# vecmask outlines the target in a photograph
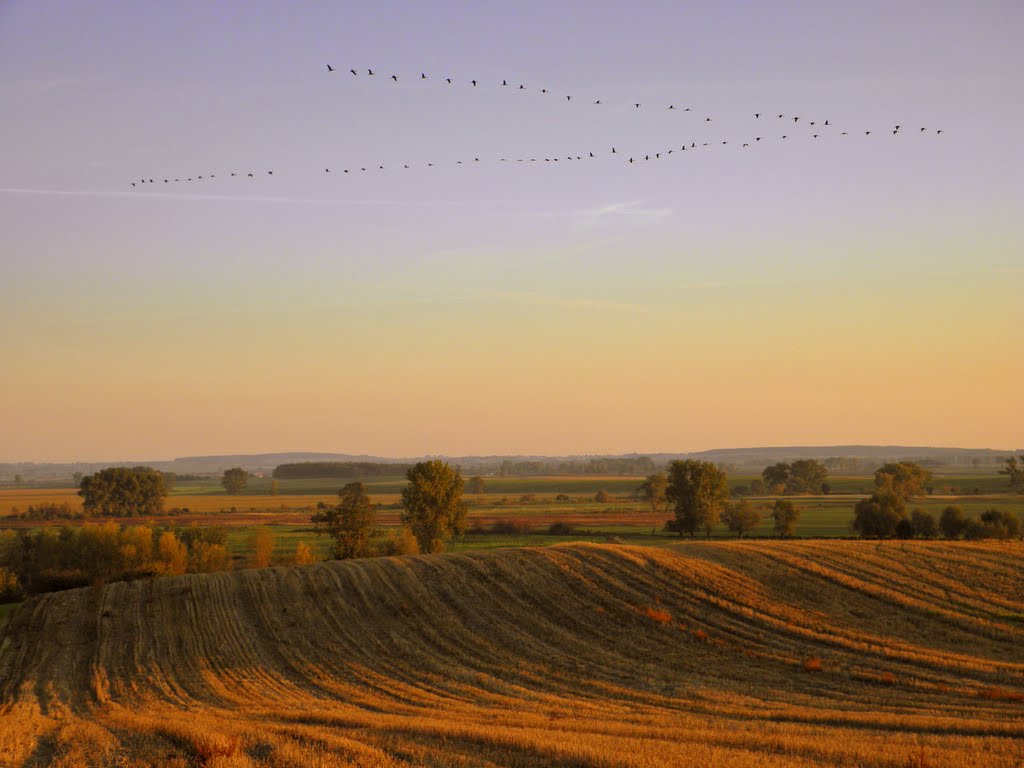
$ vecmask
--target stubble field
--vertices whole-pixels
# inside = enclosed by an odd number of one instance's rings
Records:
[[[25,603],[7,625],[0,643],[0,763],[5,765],[304,766],[1018,766],[1024,758],[1024,589],[1020,543],[734,541],[688,542],[665,548],[588,544],[342,562],[131,582],[47,595]]]

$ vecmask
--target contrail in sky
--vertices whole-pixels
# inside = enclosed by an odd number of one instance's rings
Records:
[[[87,189],[71,190],[0,187],[0,193],[28,196],[85,197],[100,198],[149,199],[215,201],[272,203],[298,205],[394,207],[463,207],[474,203],[457,201],[410,201],[364,200],[321,198],[298,198],[271,196],[215,195],[209,194],[181,194],[157,192],[131,192]]]

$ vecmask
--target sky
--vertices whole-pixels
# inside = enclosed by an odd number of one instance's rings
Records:
[[[295,450],[394,456],[670,452],[759,445],[892,444],[1021,448],[1024,296],[1023,6],[1017,2],[581,2],[163,3],[2,0],[0,27],[0,461],[92,461]]]

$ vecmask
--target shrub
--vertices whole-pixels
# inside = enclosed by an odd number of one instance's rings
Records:
[[[304,542],[299,542],[296,546],[294,557],[294,565],[307,565],[316,562],[316,558],[311,548]]]
[[[397,556],[415,554],[420,552],[417,539],[408,527],[403,526],[398,533],[388,536],[379,546],[379,550],[382,555],[387,556]]]
[[[783,499],[779,499],[775,501],[771,514],[775,533],[783,537],[787,537],[792,536],[796,523],[799,519],[800,513],[791,501]]]
[[[898,525],[905,515],[905,504],[903,499],[899,494],[882,491],[874,494],[857,502],[854,511],[853,529],[863,537],[891,538],[895,533]]]
[[[565,522],[555,522],[550,525],[547,530],[547,535],[566,536],[576,535],[576,530],[573,525]]]
[[[914,509],[911,514],[911,522],[915,535],[921,538],[930,539],[935,538],[938,533],[938,527],[934,516],[930,513],[920,509]]]
[[[557,502],[567,502],[571,501],[570,497],[563,493],[559,493],[561,494],[556,495],[554,500]]]
[[[531,533],[531,528],[529,524],[512,520],[507,520],[503,521],[497,521],[490,526],[490,533],[502,535],[518,535]]]
[[[962,510],[956,506],[948,506],[941,512],[938,525],[944,537],[948,539],[953,539],[957,538],[963,534],[966,526],[966,519]]]
[[[987,538],[994,538],[1005,539],[1014,538],[1020,535],[1020,519],[1012,512],[991,508],[984,511],[980,517]]]
[[[606,490],[602,489],[597,492],[594,498],[595,502],[602,503],[608,503],[613,500],[611,495]]]
[[[16,573],[5,568],[0,567],[0,604],[18,602],[24,598],[24,592],[19,579]]]

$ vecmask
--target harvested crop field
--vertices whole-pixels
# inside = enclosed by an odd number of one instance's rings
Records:
[[[130,582],[53,594],[30,600],[8,621],[0,647],[0,764],[18,766],[630,766],[1020,766],[1024,760],[1024,583],[1021,544],[739,541],[680,544],[668,549],[578,544],[523,549],[353,561]]]

